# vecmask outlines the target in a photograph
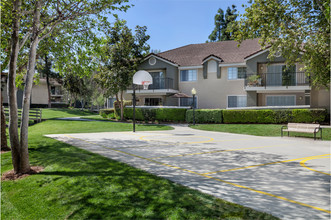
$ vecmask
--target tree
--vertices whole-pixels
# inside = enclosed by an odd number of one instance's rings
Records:
[[[103,56],[105,56],[106,60],[104,60],[105,66],[99,75],[98,80],[103,89],[107,89],[109,95],[115,95],[121,109],[121,120],[123,120],[124,105],[123,98],[123,93],[127,88],[128,86],[132,85],[132,79],[133,75],[137,70],[139,65],[140,65],[145,54],[148,53],[150,48],[148,44],[146,43],[150,37],[146,33],[147,28],[145,27],[136,26],[135,35],[133,35],[131,30],[126,26],[126,22],[118,19],[110,30],[103,49]]]
[[[103,22],[108,19],[103,15],[117,9],[127,10],[127,6],[120,6],[120,4],[128,0],[106,0],[102,1],[94,0],[74,0],[69,3],[60,1],[46,0],[24,1],[24,5],[21,0],[7,1],[2,1],[2,9],[7,9],[12,8],[11,13],[7,10],[2,10],[12,27],[11,34],[11,41],[5,38],[5,42],[10,42],[10,55],[8,73],[8,94],[10,111],[9,112],[10,116],[9,128],[10,140],[12,151],[12,160],[15,173],[26,173],[30,171],[28,151],[28,129],[30,102],[31,93],[37,53],[37,49],[40,42],[52,34],[57,33],[63,34],[70,33],[80,30],[82,24],[91,23],[94,25],[99,22]],[[23,96],[23,104],[20,132],[20,138],[18,135],[18,121],[17,106],[16,87],[15,85],[18,54],[25,42],[25,38],[29,38],[29,47],[28,51],[29,55],[27,72],[25,78],[25,82]],[[7,31],[0,34],[8,37]],[[25,37],[21,37],[22,33]]]
[[[228,31],[228,26],[232,26],[236,19],[238,15],[236,12],[237,12],[236,7],[235,5],[232,5],[232,10],[229,6],[226,11],[226,13],[224,16],[224,11],[220,8],[219,8],[217,13],[214,18],[214,21],[215,27],[211,34],[208,37],[211,42],[220,41],[233,40],[233,36],[232,31]]]
[[[235,33],[235,39],[239,41],[254,38],[258,32],[260,36],[260,43],[263,48],[270,47],[269,59],[273,59],[276,53],[280,53],[286,60],[286,64],[290,66],[298,62],[303,63],[307,76],[311,77],[312,85],[317,87],[322,86],[329,88],[330,82],[330,2],[326,0],[255,0],[251,5],[245,9],[245,13],[242,18],[238,23],[237,30]]]
[[[3,97],[1,93],[1,151],[10,151],[10,149],[7,144],[7,140],[6,127],[6,121],[4,109],[3,102]]]

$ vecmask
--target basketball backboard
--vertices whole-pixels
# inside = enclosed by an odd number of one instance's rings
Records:
[[[133,79],[133,84],[140,85],[148,85],[153,84],[153,79],[151,75],[146,71],[142,70],[140,70],[134,74]]]

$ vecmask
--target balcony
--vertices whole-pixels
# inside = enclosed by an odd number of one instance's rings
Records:
[[[306,76],[304,72],[284,72],[282,73],[275,73],[257,74],[259,75],[253,74],[246,74],[245,83],[245,89],[250,91],[263,90],[306,90],[310,89],[310,79]]]
[[[164,95],[171,93],[178,93],[178,90],[174,89],[174,80],[171,78],[158,77],[154,77],[153,80],[153,84],[149,85],[148,89],[146,90],[144,90],[142,85],[136,85],[136,93],[150,93]],[[130,87],[127,88],[127,93],[133,93],[133,89],[131,85]]]

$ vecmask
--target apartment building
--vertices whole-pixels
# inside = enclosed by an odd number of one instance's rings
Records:
[[[38,84],[33,84],[30,102],[30,106],[33,108],[38,107],[48,107],[48,92],[46,79],[45,77],[41,77]],[[65,106],[66,102],[66,96],[63,89],[62,85],[58,80],[54,79],[50,79],[50,87],[51,103],[53,107]],[[3,101],[4,105],[8,105],[7,84],[7,73],[2,73],[2,91]],[[18,89],[17,92],[17,100],[18,108],[22,108],[23,93],[23,89]]]
[[[278,56],[272,61],[267,58],[269,53],[268,49],[262,51],[257,39],[243,41],[238,48],[238,42],[234,41],[213,42],[200,44],[192,44],[156,54],[151,53],[145,59],[139,69],[148,71],[153,76],[153,84],[149,86],[148,90],[144,90],[140,86],[136,92],[137,98],[137,105],[157,106],[161,105],[166,106],[188,106],[192,105],[192,98],[185,97],[179,98],[175,94],[181,93],[190,96],[192,88],[196,88],[196,107],[204,109],[207,108],[219,108],[224,109],[228,108],[249,107],[297,107],[326,108],[330,111],[330,92],[324,89],[315,89],[310,85],[310,81],[302,70],[303,65],[299,63],[286,69],[284,57]],[[132,88],[128,88],[125,95],[125,99],[130,100],[133,92]]]

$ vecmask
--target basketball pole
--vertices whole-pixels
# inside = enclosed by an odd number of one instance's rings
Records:
[[[135,112],[136,100],[135,89],[135,85],[133,82],[133,132],[135,132]]]

